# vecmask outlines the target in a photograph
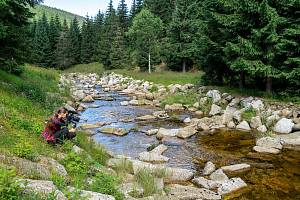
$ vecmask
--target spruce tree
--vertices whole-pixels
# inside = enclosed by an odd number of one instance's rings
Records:
[[[119,23],[121,27],[123,30],[120,31],[127,31],[129,23],[128,11],[127,4],[126,5],[125,0],[120,0],[117,11],[117,14],[119,19]]]
[[[115,37],[113,38],[111,51],[110,56],[110,64],[109,69],[117,69],[124,68],[128,65],[126,64],[128,59],[127,57],[126,48],[124,37],[122,30],[122,27],[117,27],[117,28]]]
[[[144,2],[144,6],[157,16],[159,16],[162,20],[163,22],[167,24],[168,23],[172,20],[172,14],[175,8],[175,0],[163,0],[165,1],[157,0],[145,0]]]
[[[93,61],[94,54],[95,50],[94,39],[95,38],[93,22],[91,18],[88,16],[87,15],[86,20],[82,27],[82,32],[81,51],[81,62],[84,63],[89,63]]]
[[[64,19],[64,20],[58,43],[56,53],[56,64],[59,68],[64,69],[65,69],[70,66],[74,61],[74,57],[71,56],[70,47],[70,38],[68,38],[68,33],[69,31],[66,19]]]
[[[135,13],[136,14],[138,14],[143,8],[143,0],[136,0]]]
[[[55,60],[56,54],[55,54],[58,42],[60,35],[60,24],[58,25],[54,17],[51,17],[50,23],[49,26],[49,34],[50,52],[50,57],[51,61],[50,65],[51,67],[55,67],[56,63]]]
[[[136,12],[136,0],[133,0],[132,3],[130,12],[129,17],[129,23],[131,26],[134,16],[135,18]]]
[[[79,64],[81,61],[80,57],[81,55],[81,36],[79,24],[76,16],[75,16],[71,23],[70,28],[70,29],[68,32],[68,38],[70,41],[69,50],[71,58],[73,58],[72,61],[71,65]]]

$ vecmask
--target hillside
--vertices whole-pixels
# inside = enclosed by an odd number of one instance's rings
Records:
[[[62,22],[66,18],[68,25],[75,16],[76,16],[78,20],[80,25],[84,22],[85,18],[81,16],[65,11],[60,9],[54,8],[48,6],[42,5],[37,5],[33,10],[32,8],[32,12],[36,14],[35,17],[37,19],[41,18],[44,12],[49,20],[52,17],[56,17],[54,16],[58,15]]]

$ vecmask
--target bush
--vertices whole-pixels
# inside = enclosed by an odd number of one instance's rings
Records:
[[[124,198],[123,194],[119,192],[118,187],[117,187],[120,182],[120,180],[116,177],[102,173],[97,173],[94,178],[95,181],[90,185],[88,189],[92,191],[104,194],[106,194],[114,196],[117,199],[115,200],[120,200],[124,199]]]
[[[88,170],[88,166],[86,162],[84,162],[84,161],[80,156],[73,152],[69,152],[65,158],[64,158],[62,162],[63,164],[66,168],[68,172],[72,175],[76,175],[81,176],[81,175],[85,176],[86,175]]]
[[[19,196],[21,192],[21,189],[19,185],[16,180],[16,173],[14,169],[7,169],[2,166],[0,166],[0,199],[3,200],[11,200],[18,199]]]
[[[37,157],[37,153],[34,151],[33,146],[32,144],[25,140],[21,139],[15,146],[13,149],[13,152],[16,156],[30,160],[35,161]]]

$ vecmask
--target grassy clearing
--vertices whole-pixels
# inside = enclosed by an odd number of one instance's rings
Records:
[[[142,72],[123,70],[113,70],[113,72],[127,76],[129,76],[135,79],[143,80],[152,82],[158,84],[168,85],[173,84],[185,84],[189,83],[196,84],[200,81],[201,77],[203,74],[202,72],[198,72],[194,73],[190,72],[185,73],[168,71],[156,72],[154,72],[150,74],[146,72]]]
[[[176,103],[180,103],[180,104],[192,106],[195,102],[199,101],[199,95],[195,92],[190,92],[186,93],[178,93],[169,95],[162,101],[162,105],[164,106],[168,104],[169,105]]]
[[[87,73],[85,74],[92,73],[97,73],[98,75],[102,75],[102,74],[105,70],[102,64],[95,62],[96,63],[84,64],[79,64],[65,70],[64,72],[71,73]]]

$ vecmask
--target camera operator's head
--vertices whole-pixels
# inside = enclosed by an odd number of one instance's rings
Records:
[[[61,108],[55,113],[55,117],[61,119],[65,119],[66,118],[68,113],[67,109],[66,109],[62,107],[63,108]]]

